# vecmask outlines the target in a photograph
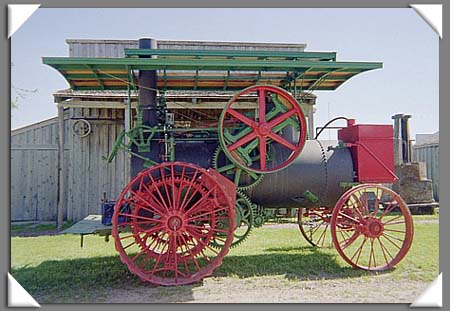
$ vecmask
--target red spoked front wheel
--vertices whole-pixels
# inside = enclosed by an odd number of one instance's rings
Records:
[[[405,257],[412,243],[413,237],[413,222],[411,214],[406,204],[400,196],[390,189],[380,185],[372,184],[363,184],[347,191],[336,204],[331,221],[331,233],[334,246],[345,261],[354,267],[372,271],[382,271],[392,268]]]
[[[112,234],[122,262],[126,264],[131,272],[139,276],[142,280],[161,285],[179,285],[193,283],[211,274],[216,267],[220,265],[233,240],[233,235],[235,212],[235,193],[228,191],[224,185],[228,180],[217,173],[209,171],[191,164],[176,162],[161,164],[142,171],[125,187],[116,203],[112,224]],[[212,248],[209,243],[219,234],[224,246],[219,250]]]
[[[219,137],[222,148],[229,159],[239,167],[249,171],[260,173],[268,173],[280,170],[288,166],[300,153],[304,145],[306,137],[306,123],[304,115],[298,103],[289,93],[282,89],[271,85],[256,85],[245,89],[234,96],[225,107],[220,117],[219,124]]]

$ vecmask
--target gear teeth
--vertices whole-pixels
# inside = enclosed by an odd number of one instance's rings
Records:
[[[264,225],[266,218],[265,220],[264,210],[263,206],[255,204],[253,204],[254,222],[254,227],[257,228],[258,228]],[[261,222],[257,221],[257,218],[261,218]]]
[[[236,185],[238,190],[246,191],[251,189],[261,183],[265,175],[263,174],[259,174],[258,178],[249,184],[247,185]],[[218,161],[219,156],[222,151],[222,147],[219,145],[214,152],[212,163],[214,169],[219,170]],[[244,169],[243,172],[247,172]]]
[[[243,186],[239,186],[237,187],[239,190],[246,191],[253,189],[253,188],[261,183],[264,178],[265,174],[260,174],[258,178],[252,183],[248,185]]]
[[[239,190],[236,191],[236,196],[246,201],[246,206],[250,207],[249,212],[249,217],[248,222],[249,224],[247,229],[243,234],[238,237],[235,236],[235,240],[232,243],[230,247],[233,248],[239,245],[247,239],[254,226],[254,205],[251,201],[246,194]],[[218,242],[213,239],[209,244],[212,247],[219,250],[223,247]],[[238,208],[242,209],[243,208],[236,204],[236,208]]]

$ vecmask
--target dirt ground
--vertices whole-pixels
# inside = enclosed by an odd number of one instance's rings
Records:
[[[361,278],[326,280],[298,281],[287,280],[284,276],[267,278],[259,277],[243,279],[231,278],[206,278],[201,286],[185,286],[176,288],[154,287],[147,287],[111,290],[101,301],[112,303],[251,303],[411,303],[420,296],[429,284],[421,281],[391,281],[385,274],[368,278]]]
[[[213,278],[207,278],[199,285],[195,285],[176,287],[132,287],[128,289],[113,289],[100,300],[110,303],[409,303],[414,302],[432,282],[413,281],[409,279],[393,280],[388,273],[374,276],[342,279],[329,279],[324,275],[322,280],[290,280],[285,276],[255,277],[242,279],[229,277]],[[269,224],[265,228],[293,227],[297,224]],[[420,220],[419,223],[438,223],[438,220]]]

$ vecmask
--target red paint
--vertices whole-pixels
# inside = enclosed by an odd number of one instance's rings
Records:
[[[394,183],[397,179],[394,173],[394,162],[393,125],[377,125],[357,124],[338,130],[338,139],[349,145],[351,151],[354,165],[357,176],[355,181],[366,183]]]
[[[160,285],[180,285],[194,283],[209,275],[221,264],[223,257],[227,254],[234,237],[233,232],[234,228],[236,185],[214,170],[201,168],[192,164],[180,162],[168,162],[153,166],[140,172],[123,190],[116,204],[112,221],[112,235],[115,240],[115,246],[123,263],[127,265],[130,271],[145,281]],[[209,243],[218,235],[223,239],[223,247],[219,250],[212,248]],[[125,222],[118,222],[121,216],[127,217]]]
[[[306,121],[302,111],[296,100],[288,93],[283,89],[269,85],[255,85],[240,92],[233,97],[225,107],[222,119],[222,126],[234,119],[246,125],[251,131],[233,143],[226,146],[225,152],[230,159],[238,165],[244,165],[245,161],[238,153],[234,152],[237,149],[256,139],[258,140],[259,165],[256,167],[244,167],[252,172],[267,173],[276,171],[286,167],[299,155],[305,143],[306,137]],[[256,91],[258,98],[258,114],[255,120],[248,117],[232,108],[232,105],[239,100],[241,96],[248,94]],[[301,132],[298,142],[292,142],[287,140],[277,133],[273,132],[275,127],[291,117],[296,117],[299,123]],[[278,95],[281,99],[286,101],[287,112],[279,113],[269,121],[267,119],[266,102],[266,98],[269,94]],[[272,144],[278,144],[290,150],[290,154],[281,161],[272,167],[268,167],[266,161],[268,148]]]
[[[340,255],[347,263],[356,268],[372,271],[382,271],[393,268],[397,264],[406,256],[412,243],[414,234],[413,220],[407,205],[398,194],[386,187],[375,184],[363,184],[350,189],[342,195],[333,210],[330,225],[333,244]]]

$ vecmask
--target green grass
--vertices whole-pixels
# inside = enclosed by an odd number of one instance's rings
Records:
[[[13,233],[21,233],[40,232],[45,231],[56,230],[56,224],[38,224],[28,223],[26,224],[12,224],[10,228],[12,234]],[[72,226],[74,222],[72,221],[68,221],[63,224],[63,230]]]
[[[100,236],[85,236],[84,248],[80,248],[80,237],[72,235],[57,235],[59,236],[15,237],[11,238],[11,272],[18,282],[40,302],[71,302],[93,300],[101,302],[110,288],[153,286],[142,282],[122,264],[114,247],[113,239],[107,244]],[[213,277],[251,278],[260,276],[265,277],[283,277],[287,282],[312,279],[369,278],[376,274],[354,269],[348,266],[332,247],[317,249],[309,246],[296,228],[273,228],[263,227],[253,231],[247,241],[230,251],[223,261],[222,265],[214,271]],[[395,269],[383,273],[393,280],[408,279],[430,282],[438,276],[439,238],[439,225],[435,223],[419,223],[415,224],[415,235],[412,247],[406,257]],[[160,287],[158,289],[161,294],[175,291],[175,289]],[[414,216],[415,220],[439,219],[426,216]],[[188,290],[202,283],[181,287],[176,290]]]

